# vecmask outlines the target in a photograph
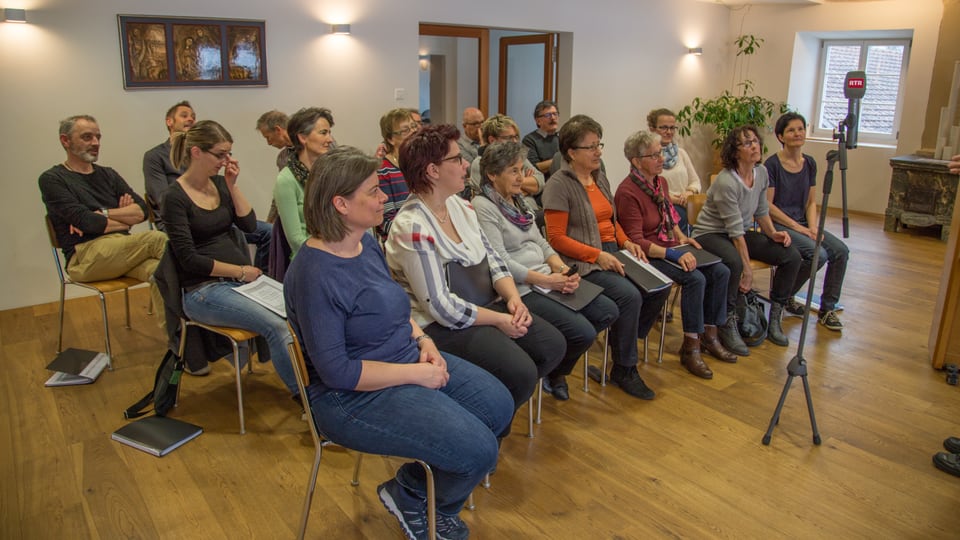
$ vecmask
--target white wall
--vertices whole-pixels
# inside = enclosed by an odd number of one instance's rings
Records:
[[[0,181],[5,191],[0,203],[0,248],[5,257],[0,269],[0,309],[53,301],[56,293],[36,180],[42,171],[65,158],[56,136],[58,119],[83,112],[98,117],[104,134],[100,163],[116,168],[135,189],[142,190],[141,153],[166,137],[162,115],[172,103],[188,98],[201,118],[217,119],[232,132],[241,168],[241,185],[259,212],[266,212],[275,175],[275,150],[266,146],[253,126],[261,112],[275,108],[292,112],[305,105],[327,106],[335,112],[337,141],[372,150],[379,140],[378,117],[393,106],[417,106],[419,21],[547,30],[573,33],[571,114],[589,113],[604,125],[608,151],[604,161],[615,184],[628,172],[619,148],[628,134],[644,126],[645,113],[655,106],[680,107],[698,95],[715,95],[729,79],[726,56],[706,52],[724,49],[731,33],[730,12],[724,6],[687,0],[598,0],[587,5],[579,2],[488,0],[481,9],[466,0],[391,2],[383,0],[277,0],[268,4],[251,0],[195,2],[186,0],[104,0],[94,3],[65,0],[21,0],[28,11],[29,25],[0,24],[0,100],[7,135],[0,149]],[[116,13],[265,19],[269,88],[154,90],[125,91],[122,87]],[[785,97],[794,32],[819,24],[835,28],[840,22],[827,15],[818,17],[754,7],[747,30],[767,34],[770,64],[784,67],[759,88]],[[910,100],[926,101],[927,91],[921,80],[929,77],[939,11],[911,2],[893,1],[899,9],[871,9],[902,25],[919,25],[911,67]],[[328,23],[347,22],[353,26],[351,36],[329,36]],[[684,54],[687,46],[703,46],[705,55],[695,59]],[[393,100],[393,88],[406,88],[408,97],[400,104]],[[920,126],[906,130],[919,143]],[[850,11],[845,19],[860,22],[863,17]],[[923,117],[912,102],[909,116]],[[807,9],[835,9],[832,5]]]
[[[750,78],[755,81],[758,94],[777,100],[787,100],[789,87],[798,85],[797,77],[811,78],[811,72],[802,70],[791,71],[792,62],[809,65],[817,53],[796,38],[797,32],[819,32],[885,30],[913,30],[913,41],[904,91],[904,105],[897,147],[872,147],[861,144],[858,149],[850,151],[847,177],[848,205],[851,210],[882,214],[886,208],[891,174],[889,158],[912,153],[921,147],[921,139],[943,6],[941,0],[887,0],[874,2],[828,3],[812,6],[754,6],[744,20],[742,33],[752,33],[766,40],[751,67]],[[833,141],[808,141],[805,152],[815,157],[823,169],[826,152],[837,147]],[[802,103],[789,103],[810,119],[811,96],[794,93]],[[838,208],[841,204],[839,183],[840,175],[837,169],[829,206]],[[730,20],[730,35],[736,35],[741,19],[738,14]],[[776,140],[770,140],[767,145],[771,152],[778,150]],[[796,46],[799,55],[793,55]]]

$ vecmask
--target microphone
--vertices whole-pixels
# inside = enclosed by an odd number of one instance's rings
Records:
[[[864,71],[851,71],[846,74],[844,82],[844,95],[848,102],[848,113],[843,122],[847,127],[846,149],[857,149],[857,144],[860,108],[860,100],[864,97],[866,89],[866,75]]]

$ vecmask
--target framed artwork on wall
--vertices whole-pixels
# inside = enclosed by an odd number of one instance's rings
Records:
[[[118,15],[118,19],[124,87],[130,89],[192,86],[199,87],[224,86],[267,86],[267,80],[264,21],[228,19],[205,19]]]

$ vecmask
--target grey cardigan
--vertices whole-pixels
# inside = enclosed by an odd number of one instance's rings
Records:
[[[560,169],[550,177],[544,188],[542,199],[544,210],[552,210],[566,212],[568,216],[567,236],[586,245],[602,250],[602,244],[596,216],[590,203],[589,195],[565,160]],[[610,203],[614,212],[612,220],[616,229],[616,210],[609,182],[602,170],[598,169],[592,173],[595,183]],[[557,252],[566,265],[578,264],[580,275],[584,276],[595,270],[603,270],[598,264],[571,258],[562,253]]]

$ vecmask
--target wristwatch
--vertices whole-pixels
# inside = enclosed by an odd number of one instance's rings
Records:
[[[105,208],[101,208],[101,211],[104,216],[108,218],[109,218],[109,209]]]

